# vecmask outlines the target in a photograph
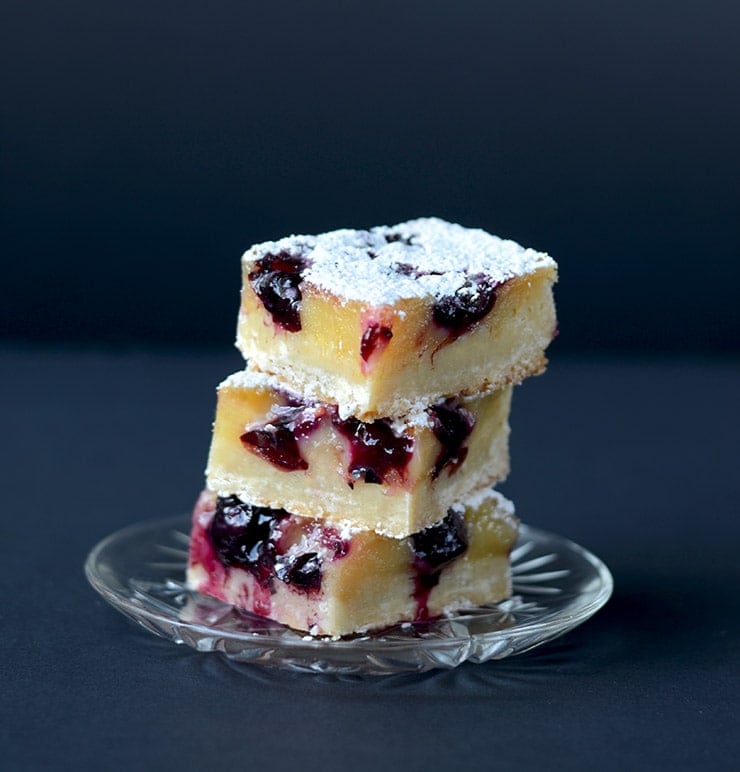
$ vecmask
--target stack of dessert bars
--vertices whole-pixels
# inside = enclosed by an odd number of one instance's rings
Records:
[[[254,246],[244,255],[242,297],[236,340],[247,366],[220,384],[204,491],[194,509],[188,576],[190,588],[312,635],[333,637],[383,629],[396,623],[422,621],[506,598],[511,592],[509,555],[518,531],[512,503],[491,488],[509,473],[508,424],[512,385],[545,369],[544,351],[557,329],[552,292],[557,268],[551,257],[481,231],[430,218],[366,230],[341,230],[314,236],[295,236]]]

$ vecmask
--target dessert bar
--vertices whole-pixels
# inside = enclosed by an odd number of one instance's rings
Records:
[[[544,351],[557,330],[552,286],[556,279],[556,263],[547,255],[476,229],[468,229],[433,217],[365,230],[340,230],[315,236],[295,236],[254,246],[242,257],[242,296],[236,344],[252,366],[280,377],[287,386],[307,398],[339,405],[341,415],[360,418],[405,415],[446,397],[496,389],[542,371],[546,363]]]
[[[510,595],[509,554],[518,531],[512,503],[488,488],[451,507],[441,522],[403,539],[395,539],[369,531],[336,526],[327,521],[301,517],[281,509],[257,507],[232,496],[220,498],[208,490],[202,494],[194,510],[188,578],[189,587],[244,609],[314,635],[339,636],[381,628],[403,621],[422,621],[467,607],[496,602]]]
[[[363,421],[353,417],[342,418],[336,405],[309,401],[285,388],[277,378],[248,369],[228,377],[218,388],[218,401],[207,471],[207,487],[223,497],[233,494],[260,506],[284,508],[298,515],[346,519],[358,528],[371,528],[388,536],[403,537],[422,529],[441,519],[453,503],[474,491],[504,479],[509,469],[508,445],[511,387],[469,398],[449,397],[408,416]]]
[[[557,331],[552,289],[557,277],[557,264],[547,255],[483,232],[429,217],[365,230],[338,230],[314,236],[293,236],[256,245],[242,256],[242,289],[236,343],[247,362],[244,370],[228,377],[220,386],[205,485],[194,511],[187,579],[194,590],[312,635],[335,637],[381,630],[399,623],[423,622],[464,609],[497,602],[511,595],[510,554],[519,526],[512,504],[490,487],[508,475],[509,414],[513,385],[545,369],[545,351]]]

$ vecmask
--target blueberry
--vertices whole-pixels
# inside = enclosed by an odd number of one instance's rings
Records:
[[[385,234],[384,237],[387,243],[400,242],[408,246],[412,245],[412,241],[413,237],[405,237],[398,233],[391,233],[389,234]]]
[[[432,574],[437,573],[447,564],[466,552],[468,544],[465,522],[461,513],[454,509],[450,509],[442,521],[411,536],[417,571],[421,574]]]
[[[302,298],[300,286],[307,263],[302,257],[296,257],[284,251],[274,255],[267,255],[256,262],[256,270],[249,273],[248,278],[255,292],[271,315],[275,324],[290,332],[301,331],[300,305]]]
[[[375,323],[373,323],[366,328],[361,339],[361,346],[360,351],[363,361],[367,362],[368,360],[377,349],[383,350],[394,335],[389,327]]]
[[[320,414],[310,408],[296,397],[284,392],[284,397],[289,404],[274,407],[271,415],[267,421],[246,431],[239,437],[244,447],[280,469],[288,471],[303,470],[308,469],[308,463],[302,456],[298,440],[307,436],[319,426]]]
[[[408,263],[395,263],[392,267],[394,271],[402,275],[407,276],[416,276],[417,278],[421,275],[419,271],[412,265]]]
[[[475,424],[475,418],[470,412],[462,407],[456,398],[451,398],[432,406],[429,410],[432,421],[432,430],[440,443],[441,447],[432,472],[432,478],[436,480],[443,468],[449,465],[451,474],[464,462],[469,449],[464,444],[470,435]]]
[[[396,435],[388,419],[379,419],[372,422],[365,422],[353,417],[343,420],[335,416],[334,423],[342,434],[348,439],[350,447],[350,460],[348,466],[348,473],[353,480],[363,479],[367,483],[383,483],[393,471],[402,476],[411,458],[413,450],[413,439],[405,435]]]
[[[268,462],[279,468],[287,471],[304,470],[308,468],[308,464],[302,456],[294,431],[287,426],[273,423],[269,423],[261,427],[255,428],[245,432],[240,436],[240,440],[245,447]]]
[[[215,513],[210,524],[208,532],[211,543],[218,558],[224,566],[233,566],[248,569],[260,579],[265,580],[269,575],[274,565],[275,555],[275,526],[289,514],[285,510],[253,506],[245,503],[235,496],[218,497]]]
[[[468,278],[460,289],[453,294],[441,298],[433,305],[433,318],[436,323],[450,331],[452,337],[457,337],[465,332],[489,313],[495,304],[497,291],[499,285],[492,282],[489,277],[480,274]]]
[[[322,563],[317,553],[313,552],[295,556],[288,563],[281,566],[277,571],[278,578],[284,582],[302,590],[309,591],[320,589],[322,576]]]

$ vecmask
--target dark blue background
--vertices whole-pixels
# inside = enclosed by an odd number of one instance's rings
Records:
[[[737,3],[637,0],[562,3],[423,0],[351,2],[172,2],[83,0],[76,2],[5,2],[3,16],[0,183],[4,261],[0,329],[6,340],[110,343],[227,344],[232,340],[239,288],[239,255],[250,243],[287,234],[395,222],[428,213],[480,227],[554,254],[562,266],[559,293],[562,350],[728,351],[740,340],[736,286],[738,278],[740,146],[740,7]]]

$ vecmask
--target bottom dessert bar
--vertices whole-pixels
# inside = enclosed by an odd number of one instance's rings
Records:
[[[284,510],[253,506],[233,496],[219,497],[207,490],[201,495],[194,509],[187,577],[189,588],[313,635],[338,636],[382,628],[404,621],[423,621],[460,609],[499,601],[511,595],[509,555],[517,535],[518,522],[511,502],[489,488],[450,508],[443,520],[419,532],[400,539],[291,514]]]

